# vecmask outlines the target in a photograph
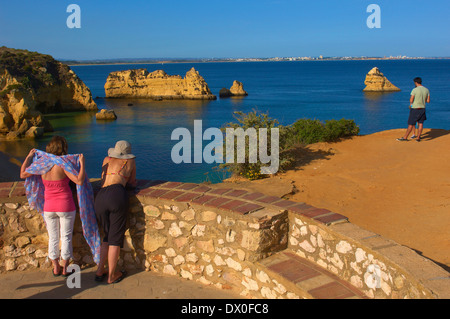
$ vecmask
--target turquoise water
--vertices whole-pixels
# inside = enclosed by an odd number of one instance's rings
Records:
[[[173,128],[186,127],[193,133],[193,122],[197,119],[203,119],[203,128],[218,127],[233,120],[233,112],[238,111],[248,112],[257,109],[277,119],[283,124],[290,124],[300,118],[314,118],[322,120],[346,118],[355,120],[360,127],[362,135],[388,129],[405,128],[408,115],[409,95],[414,85],[412,79],[417,76],[422,76],[425,86],[430,88],[432,103],[428,106],[425,127],[450,129],[450,60],[401,60],[397,61],[317,61],[283,62],[197,63],[131,65],[72,66],[72,68],[91,90],[93,97],[104,97],[104,84],[109,72],[137,68],[146,68],[150,71],[164,69],[167,73],[184,75],[191,67],[195,67],[205,79],[214,95],[218,95],[220,88],[232,86],[233,79],[241,81],[249,95],[243,98],[219,99],[212,101],[165,101],[96,99],[99,108],[110,108],[115,110],[119,120],[112,122],[96,122],[94,113],[73,113],[50,115],[49,119],[55,128],[54,132],[37,141],[2,142],[2,150],[19,157],[25,156],[31,147],[43,148],[54,133],[67,137],[70,153],[85,153],[89,177],[99,177],[101,162],[109,149],[117,140],[124,139],[130,141],[137,156],[138,178],[173,180],[187,182],[200,182],[204,181],[219,182],[225,175],[214,170],[215,164],[174,164],[170,158],[171,149],[177,142],[170,139]],[[397,93],[377,94],[363,93],[365,74],[376,65],[392,83],[403,90]]]

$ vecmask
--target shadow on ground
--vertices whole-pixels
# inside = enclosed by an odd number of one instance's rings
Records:
[[[74,277],[60,277],[56,278],[51,275],[51,270],[23,273],[9,274],[0,276],[0,297],[8,299],[131,299],[241,299],[243,298],[231,290],[224,290],[174,276],[170,276],[139,270],[130,270],[125,278],[117,284],[107,284],[106,279],[101,283],[94,281],[96,268],[92,267],[81,270],[80,276],[80,287],[69,288],[67,283],[75,283]]]
[[[431,130],[422,134],[421,138],[423,141],[432,140],[446,135],[450,134],[450,130],[436,129],[431,129]]]
[[[450,273],[450,266],[436,261],[424,255],[422,251],[409,247],[408,248],[414,251],[421,256],[429,260],[437,265],[446,271]]]
[[[321,150],[313,150],[308,147],[297,147],[289,151],[288,155],[295,159],[292,164],[288,169],[290,170],[297,171],[302,170],[302,167],[307,165],[314,161],[319,160],[329,160],[334,154],[331,148],[327,151]]]
[[[90,271],[94,268],[88,268],[80,272],[80,288],[75,287],[70,289],[68,286],[68,282],[74,284],[76,283],[76,280],[70,276],[66,278],[61,276],[61,279],[53,282],[38,282],[30,284],[20,285],[16,290],[35,288],[43,288],[51,286],[56,286],[53,289],[45,291],[40,292],[26,298],[27,299],[69,299],[86,291],[92,289],[96,288],[102,285],[108,285],[106,279],[102,282],[96,282],[94,279],[94,271]],[[128,272],[128,276],[131,276],[137,272],[129,273]]]

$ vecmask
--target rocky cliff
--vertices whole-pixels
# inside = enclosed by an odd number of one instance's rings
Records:
[[[68,66],[57,61],[50,56],[24,50],[18,50],[0,47],[0,133],[10,139],[25,137],[37,137],[36,132],[51,131],[51,126],[42,114],[49,113],[72,111],[97,110],[97,106],[93,99],[90,91],[86,86]]]
[[[198,71],[193,68],[186,73],[184,78],[178,75],[169,75],[161,69],[150,73],[145,69],[140,69],[114,72],[110,73],[105,84],[105,93],[107,98],[147,98],[159,100],[164,99],[187,99],[212,100],[217,98],[212,94],[208,86],[203,77],[199,75]]]
[[[390,92],[401,91],[398,87],[394,86],[384,75],[377,67],[374,67],[366,76],[365,82],[366,88],[362,91],[369,92]]]

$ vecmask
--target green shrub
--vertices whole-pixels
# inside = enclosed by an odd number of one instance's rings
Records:
[[[333,142],[346,137],[357,135],[359,134],[360,130],[359,128],[353,120],[342,119],[340,120],[329,120],[325,122],[325,142]]]
[[[257,133],[257,145],[259,145],[259,140],[258,129],[263,128],[267,128],[267,149],[271,150],[271,128],[278,128],[280,137],[279,140],[279,171],[282,171],[292,164],[293,159],[288,152],[286,152],[284,140],[287,140],[287,134],[289,134],[289,130],[279,124],[277,120],[270,117],[266,114],[254,110],[254,111],[248,113],[236,112],[234,116],[237,122],[228,123],[221,129],[225,133],[227,128],[241,128],[245,131],[249,128],[255,128]],[[249,158],[249,145],[250,139],[246,137],[245,152],[245,159],[244,163],[226,163],[219,165],[219,168],[226,170],[236,175],[244,177],[251,180],[259,179],[265,177],[261,173],[261,168],[264,164],[259,161],[259,155],[257,163],[250,163]],[[237,139],[235,138],[234,148],[235,152],[235,159],[237,154]],[[226,145],[224,144],[224,154],[226,157]],[[227,142],[224,138],[224,143]]]
[[[293,131],[293,139],[302,144],[310,144],[320,142],[333,142],[345,137],[347,137],[359,134],[359,128],[353,120],[342,119],[340,120],[329,120],[324,123],[318,120],[304,119],[299,119],[292,125]]]
[[[310,144],[322,141],[325,139],[325,131],[324,126],[322,122],[318,120],[306,119],[299,119],[292,125],[294,138],[296,138],[297,142],[303,144]]]
[[[291,125],[286,126],[280,125],[276,119],[270,118],[267,114],[259,113],[256,110],[249,113],[235,112],[235,118],[238,122],[228,123],[222,128],[223,133],[228,128],[241,128],[245,131],[249,128],[254,128],[258,131],[259,128],[268,128],[268,148],[270,151],[270,128],[279,128],[279,172],[282,172],[294,166],[297,158],[303,154],[305,145],[321,142],[334,142],[342,138],[353,136],[359,134],[359,128],[353,120],[342,119],[340,120],[330,120],[323,122],[318,120],[306,119],[300,119]],[[263,164],[259,161],[259,156],[257,163],[249,163],[249,138],[246,138],[245,155],[245,163],[225,163],[220,165],[219,168],[251,180],[259,179],[265,177],[260,171]],[[237,152],[237,147],[235,142],[235,157]],[[226,148],[224,144],[224,153]]]

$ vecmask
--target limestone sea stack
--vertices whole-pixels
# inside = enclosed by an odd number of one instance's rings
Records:
[[[97,105],[93,100],[90,90],[68,66],[54,59],[50,56],[39,53],[0,47],[0,135],[6,135],[6,139],[15,139],[24,137],[33,138],[42,135],[44,131],[53,131],[50,123],[45,119],[43,114],[70,111],[84,111],[97,110]]]
[[[249,94],[244,90],[243,85],[244,84],[240,82],[235,80],[233,83],[232,87],[230,88],[230,92],[235,96],[246,96]]]
[[[101,109],[97,114],[96,112],[96,120],[105,121],[117,120],[117,116],[114,111],[114,110]]]
[[[105,84],[105,94],[107,98],[145,98],[159,100],[184,99],[193,100],[215,100],[216,96],[212,94],[207,84],[202,76],[192,67],[186,74],[184,78],[179,75],[169,75],[162,70],[157,70],[150,73],[147,69],[139,69],[114,72],[110,73]]]
[[[232,87],[230,89],[222,88],[219,93],[219,96],[222,97],[243,96],[247,96],[249,94],[244,90],[243,85],[243,83],[235,80],[233,83]]]
[[[401,91],[398,87],[394,86],[384,75],[377,67],[374,67],[366,76],[365,82],[366,88],[362,91],[367,92],[392,92]]]

